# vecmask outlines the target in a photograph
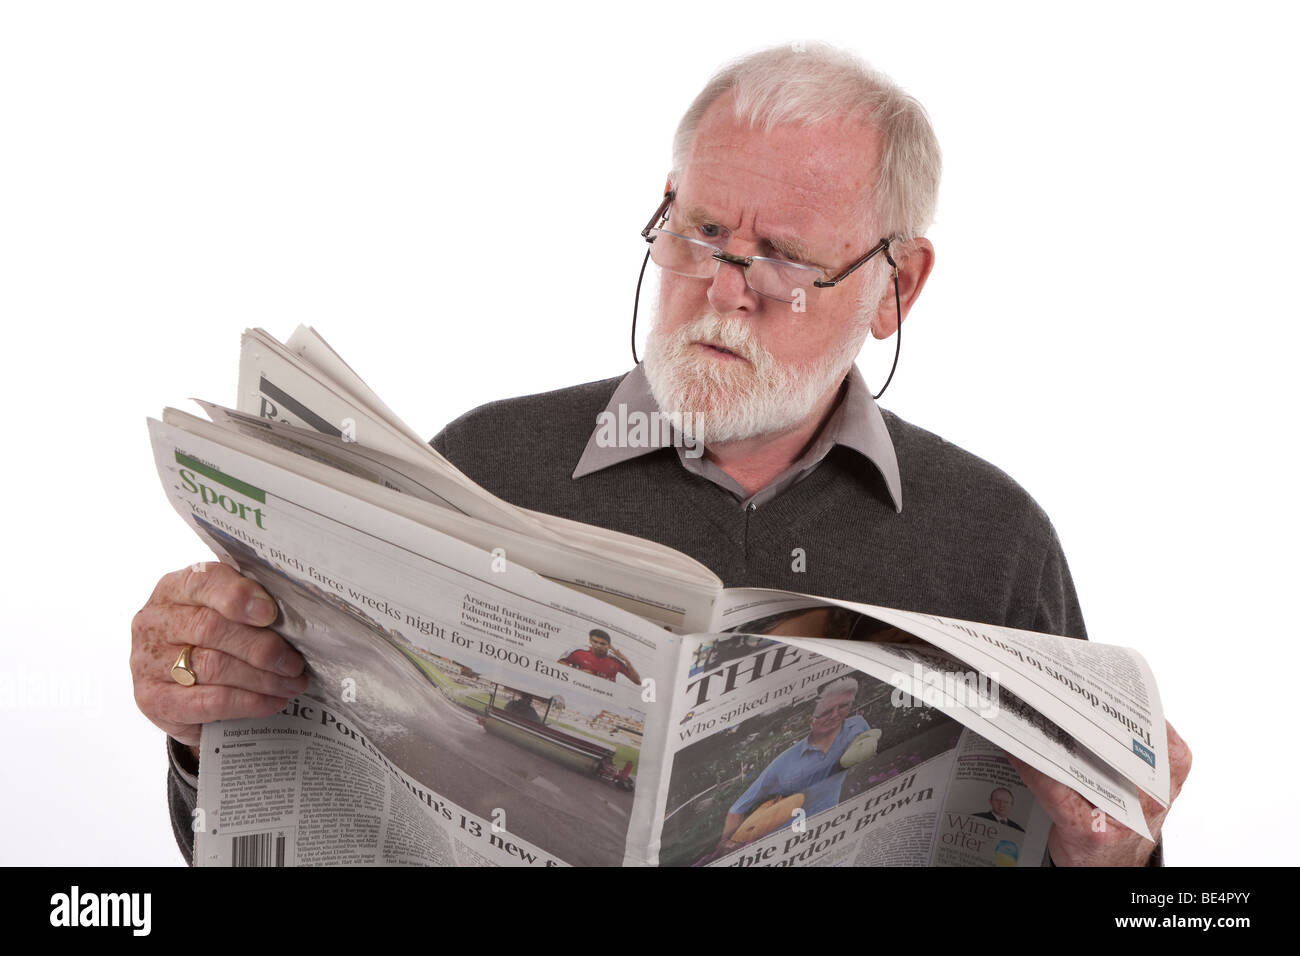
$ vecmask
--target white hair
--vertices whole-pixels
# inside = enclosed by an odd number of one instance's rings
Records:
[[[854,678],[846,676],[833,681],[823,688],[817,699],[822,700],[832,697],[845,696],[851,694],[856,697],[859,687],[859,682]]]
[[[735,119],[766,130],[783,123],[812,124],[844,117],[855,118],[871,126],[881,138],[880,163],[872,186],[871,207],[877,235],[903,241],[922,235],[933,221],[941,169],[941,156],[937,140],[922,105],[885,76],[850,53],[820,42],[779,46],[753,53],[725,65],[703,88],[680,121],[674,138],[672,182],[677,183],[688,159],[698,124],[711,105],[721,96],[732,92]]]

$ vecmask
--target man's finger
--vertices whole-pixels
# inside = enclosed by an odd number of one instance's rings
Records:
[[[1053,823],[1062,829],[1093,832],[1096,809],[1076,791],[1008,754],[1008,760],[1020,774],[1022,779],[1048,814]],[[1139,803],[1149,830],[1156,836],[1167,810],[1139,789]],[[1107,813],[1108,831],[1113,834],[1129,834],[1137,838],[1137,832]]]
[[[269,625],[278,615],[278,609],[268,593],[256,582],[239,574],[232,568],[217,561],[184,569],[165,575],[159,582],[149,603],[212,607],[227,619],[261,627]]]
[[[1054,823],[1063,827],[1078,827],[1081,823],[1089,826],[1093,818],[1093,808],[1084,798],[1071,788],[1050,777],[1008,753],[1008,760]]]
[[[138,689],[137,704],[143,695],[149,708],[146,712],[157,719],[171,724],[190,725],[210,723],[218,720],[269,717],[281,711],[288,704],[289,697],[260,694],[249,690],[221,685],[208,685],[198,684],[186,687],[166,679]]]
[[[286,676],[255,667],[240,658],[209,647],[195,647],[190,654],[190,665],[200,685],[220,685],[242,689],[269,696],[280,697],[293,697],[305,691],[309,683],[309,677],[305,672],[295,676]],[[170,664],[167,669],[170,678]]]
[[[213,608],[200,606],[158,605],[150,604],[138,613],[134,622],[137,638],[133,645],[132,663],[133,673],[151,676],[157,664],[169,657],[173,662],[184,645],[214,649],[241,659],[256,668],[286,676],[296,676],[302,672],[306,661],[282,637],[273,631],[232,621]]]
[[[1170,804],[1177,797],[1190,772],[1192,764],[1192,753],[1186,742],[1175,730],[1170,723],[1166,720],[1168,755],[1170,770]]]

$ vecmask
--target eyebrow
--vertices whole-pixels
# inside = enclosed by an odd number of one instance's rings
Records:
[[[796,237],[791,236],[786,238],[774,237],[764,237],[763,241],[775,251],[791,260],[827,271],[828,267],[824,264],[813,260],[813,256],[805,243]],[[697,224],[701,222],[717,222],[717,218],[702,206],[696,205],[684,210],[683,214],[688,224]]]

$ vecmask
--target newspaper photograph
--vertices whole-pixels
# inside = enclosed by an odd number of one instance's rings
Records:
[[[914,788],[922,767],[955,748],[962,726],[931,707],[893,707],[890,686],[830,660],[769,643],[732,663],[749,674],[766,663],[772,669],[769,678],[746,684],[745,691],[709,698],[679,718],[663,824],[660,864],[666,866],[745,865],[836,865],[884,815],[909,813],[934,797]],[[918,842],[908,861],[922,863],[929,847]],[[726,674],[720,675],[719,692],[726,686]]]
[[[1051,820],[1006,759],[1005,752],[973,732],[966,729],[959,746],[938,830],[932,864],[938,866],[1036,866],[1044,863]]]
[[[901,703],[895,686],[791,643],[747,634],[736,638],[692,637],[684,641],[681,680],[689,707],[675,715],[658,863],[664,866],[814,866],[837,865],[1042,866],[1050,822],[1008,762],[1005,753],[941,711],[918,701]],[[729,658],[711,671],[697,667],[710,642],[730,650]],[[775,626],[790,619],[787,612],[775,615]]]

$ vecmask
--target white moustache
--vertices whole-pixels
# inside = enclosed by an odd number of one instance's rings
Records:
[[[683,326],[674,337],[674,344],[679,349],[684,349],[695,341],[725,349],[757,367],[764,366],[772,360],[769,352],[759,343],[753,330],[747,322],[737,319],[725,319],[716,315],[704,315]]]

